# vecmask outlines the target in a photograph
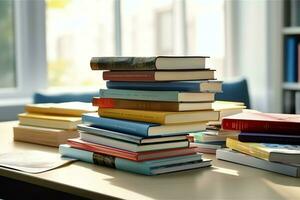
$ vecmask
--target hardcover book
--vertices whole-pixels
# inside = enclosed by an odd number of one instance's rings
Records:
[[[287,145],[279,144],[257,143],[250,143],[242,142],[233,139],[227,138],[226,142],[226,146],[231,149],[259,158],[274,162],[289,163],[300,164],[300,146],[298,145]]]
[[[102,98],[94,97],[92,102],[94,106],[98,106],[100,108],[110,108],[127,109],[157,111],[167,111],[176,112],[183,111],[204,110],[211,110],[212,108],[212,102],[187,102],[189,103],[181,102],[175,102],[153,101],[131,100],[122,99]]]
[[[211,160],[202,160],[202,155],[200,154],[181,156],[141,162],[135,162],[127,159],[119,158],[102,154],[95,153],[88,151],[72,148],[68,145],[60,145],[59,150],[62,156],[73,158],[77,159],[84,162],[93,163],[97,165],[104,166],[134,173],[142,174],[147,175],[155,175],[172,172],[185,170],[198,168],[211,166]]]
[[[100,97],[103,98],[125,99],[132,100],[137,100],[158,101],[180,102],[209,102],[214,101],[214,97],[215,97],[214,93],[203,93],[189,92],[167,91],[155,91],[137,90],[133,90],[111,89],[100,89]]]
[[[49,115],[33,113],[23,113],[18,115],[20,125],[24,125],[42,127],[50,128],[63,129],[76,129],[77,125],[82,122],[80,117],[63,116],[57,115]]]
[[[104,137],[97,135],[98,136],[84,132],[80,132],[80,138],[81,140],[102,145],[108,146],[125,150],[135,152],[141,152],[159,150],[167,149],[184,148],[189,147],[189,141],[187,140],[167,142],[159,143],[144,144],[140,144],[132,143],[120,140],[112,139],[113,138]]]
[[[59,129],[47,128],[28,126],[18,126],[13,128],[14,140],[16,141],[32,143],[44,145],[57,147],[61,144],[62,144],[66,143],[68,139],[73,138],[79,137],[79,134],[77,130],[63,130]]]
[[[227,161],[248,166],[257,168],[286,175],[296,177],[300,177],[300,165],[290,164],[286,164],[274,162],[270,162],[265,160],[253,157],[245,154],[230,150],[231,149],[218,149],[216,152],[216,158],[218,159]]]
[[[117,81],[107,81],[106,84],[107,88],[112,89],[116,89],[137,90],[143,90],[164,91],[170,91],[201,92],[212,92],[216,93],[218,92],[222,92],[222,81],[210,80],[203,80],[201,81],[180,81],[158,82],[135,82],[131,81],[127,82]]]
[[[106,129],[102,129],[95,126],[82,124],[79,124],[77,127],[79,131],[101,136],[121,140],[138,144],[143,144],[158,143],[163,142],[178,141],[187,140],[187,134],[180,135],[164,136],[143,137],[125,133],[113,131]]]
[[[168,149],[155,151],[137,152],[128,151],[117,148],[107,146],[88,142],[84,141],[80,139],[71,139],[69,140],[68,140],[67,144],[74,148],[75,148],[102,154],[109,155],[117,157],[131,160],[139,162],[142,161],[160,159],[170,157],[188,155],[196,154],[198,152],[198,148],[195,146],[191,147],[183,148]]]
[[[33,104],[29,104],[25,105],[25,111],[29,113],[49,114],[54,115],[61,115],[76,116],[81,117],[82,113],[95,112],[97,111],[97,107],[93,107],[91,103],[79,102],[65,102],[63,103],[47,103]]]
[[[127,134],[135,135],[143,137],[159,136],[176,135],[181,135],[185,133],[198,131],[205,130],[206,126],[206,122],[178,124],[170,125],[163,125],[152,123],[139,122],[135,121],[123,120],[109,118],[99,117],[97,113],[87,113],[82,116],[82,120],[84,124],[89,124],[95,127],[120,132]]]
[[[215,121],[219,119],[219,113],[215,111],[197,111],[175,112],[152,111],[141,110],[119,109],[109,109],[111,108],[101,109],[101,107],[98,111],[99,115],[102,117],[121,119],[131,120],[136,121],[151,122],[149,123],[167,124],[188,123],[210,121]]]
[[[222,123],[222,128],[232,130],[239,130],[242,132],[254,132],[278,134],[286,133],[287,134],[299,135],[300,125],[300,115],[285,114],[263,113],[255,113],[249,112],[247,113],[242,113],[226,117],[223,118]]]
[[[243,132],[238,135],[238,140],[242,142],[246,142],[263,143],[285,144],[298,145],[300,145],[300,135],[288,135],[284,133],[280,134],[273,134],[267,133],[269,134],[261,133],[249,133]]]
[[[188,70],[182,71],[134,71],[130,72],[126,71],[104,71],[103,74],[103,80],[118,81],[143,81],[141,82],[148,81],[167,81],[188,80],[207,80],[214,79],[214,70],[211,70],[207,69],[205,70],[192,70],[186,71]]]
[[[174,70],[197,69],[205,69],[205,63],[207,56],[157,56],[155,57],[95,57],[91,58],[90,65],[92,70],[130,70],[128,71],[137,70]]]

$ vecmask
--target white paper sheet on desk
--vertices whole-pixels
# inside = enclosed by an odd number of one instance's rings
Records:
[[[13,169],[20,171],[31,173],[39,173],[51,170],[59,167],[71,162],[75,161],[75,159],[67,158],[63,158],[58,154],[48,153],[40,151],[21,151],[19,152],[15,152],[0,154],[0,167],[3,167]]]

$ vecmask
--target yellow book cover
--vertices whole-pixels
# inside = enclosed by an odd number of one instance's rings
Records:
[[[62,116],[60,115],[50,115],[31,113],[23,113],[18,115],[19,119],[19,123],[22,125],[36,126],[41,127],[53,128],[64,129],[76,129],[77,125],[77,124],[81,123],[81,117]]]
[[[269,151],[263,147],[263,144],[259,143],[249,143],[241,142],[237,140],[229,138],[227,138],[226,141],[226,146],[229,148],[252,156],[255,157],[267,160],[269,160],[270,155],[270,151]]]
[[[209,110],[201,111],[197,111],[175,112],[153,111],[140,110],[122,109],[112,109],[108,108],[104,109],[103,108],[99,108],[98,112],[101,117],[105,117],[130,120],[146,122],[162,124],[169,124],[184,123],[197,122],[214,120],[218,120],[219,114],[218,112],[213,111]]]
[[[83,113],[96,112],[98,108],[94,106],[93,107],[91,103],[79,102],[65,102],[63,103],[51,103],[31,104],[27,104],[25,107],[25,111],[29,113],[35,113],[48,114],[61,115],[76,116],[80,117]]]

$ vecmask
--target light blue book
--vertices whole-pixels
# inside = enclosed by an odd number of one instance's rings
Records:
[[[244,165],[261,169],[278,173],[290,176],[296,177],[300,177],[300,165],[296,164],[285,164],[276,162],[272,162],[265,160],[253,157],[252,156],[241,153],[228,149],[218,149],[216,152],[216,158],[218,159],[227,161]]]
[[[92,163],[98,165],[110,167],[129,172],[147,175],[155,175],[172,172],[185,170],[198,168],[211,166],[211,160],[202,160],[202,154],[198,154],[183,156],[174,157],[155,160],[140,162],[136,162],[125,159],[115,157],[107,155],[95,153],[88,151],[73,148],[68,145],[64,144],[59,146],[59,151],[62,156],[73,158],[77,159],[84,162]]]
[[[197,92],[222,92],[222,81],[208,80],[204,80],[200,81],[181,81],[159,82],[135,82],[129,81],[131,82],[115,81],[107,81],[106,84],[107,88],[112,89],[118,89],[139,90],[143,90],[164,91],[176,91]]]
[[[209,102],[214,101],[214,93],[207,93],[197,92],[199,93],[191,92],[169,91],[159,91],[135,90],[115,89],[100,89],[100,97],[103,98],[110,98],[123,99],[136,100],[157,101],[179,102]]]
[[[81,132],[86,132],[90,134],[93,134],[97,136],[107,137],[115,139],[129,142],[139,144],[145,144],[156,143],[167,142],[176,141],[187,140],[187,134],[170,136],[166,136],[160,137],[162,136],[152,137],[146,137],[138,136],[130,134],[103,129],[90,125],[82,124],[78,124],[77,129]]]
[[[97,127],[123,133],[128,134],[145,137],[162,136],[180,135],[191,132],[195,132],[205,130],[206,126],[203,122],[188,124],[163,125],[151,123],[124,120],[109,118],[99,117],[97,113],[87,113],[82,115],[82,123],[86,124],[90,124]]]

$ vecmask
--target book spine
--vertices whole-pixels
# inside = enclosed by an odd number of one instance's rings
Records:
[[[98,146],[99,147],[94,147],[90,145],[88,145],[82,144],[78,142],[68,141],[67,144],[74,148],[88,151],[96,153],[108,155],[117,157],[131,160],[136,161],[138,161],[138,154],[130,154],[122,152],[120,152],[114,149],[108,148],[102,148]]]
[[[82,120],[83,123],[86,124],[91,124],[98,127],[105,129],[116,131],[139,136],[147,137],[148,135],[148,130],[150,125],[133,122],[122,120],[106,118],[96,117],[92,117],[87,115],[83,115]]]
[[[135,110],[123,109],[111,109],[107,108],[109,109],[99,109],[98,112],[101,117],[114,118],[119,119],[123,119],[136,121],[147,122],[152,123],[165,124],[165,116],[164,114],[149,112],[139,111]]]
[[[228,138],[226,141],[226,146],[231,149],[244,153],[249,155],[263,159],[268,160],[270,155],[268,152],[258,148],[254,146],[252,146],[246,143],[240,142],[239,141]]]
[[[249,134],[245,135],[240,134],[238,137],[238,140],[242,142],[248,142],[261,143],[265,143],[282,144],[299,145],[300,145],[300,138],[277,137],[267,136],[258,136]]]
[[[286,49],[285,50],[285,81],[288,82],[297,82],[297,75],[298,77],[297,68],[297,38],[295,37],[288,37],[285,42]]]
[[[265,121],[242,120],[234,119],[226,119],[226,118],[222,120],[222,127],[223,129],[232,130],[239,130],[243,132],[248,132],[269,133],[278,134],[283,133],[290,134],[299,135],[300,123],[279,122]]]
[[[200,92],[200,87],[198,86],[202,84],[200,81],[195,82],[191,81],[190,82],[186,81],[186,82],[181,81],[171,82],[137,82],[115,81],[107,81],[106,84],[107,88],[112,89],[120,89],[137,90],[141,90],[168,91],[179,91],[196,92]],[[207,82],[202,82],[205,83]]]
[[[108,98],[121,99],[138,100],[157,101],[165,101],[178,102],[178,98],[179,92],[173,91],[151,91],[133,90],[129,90],[111,89],[100,89],[100,94],[99,94],[101,98]]]
[[[109,167],[111,168],[118,169],[135,173],[138,173],[146,175],[151,175],[149,168],[148,168],[141,162],[136,162],[120,158],[115,158],[117,157],[96,153],[95,153],[83,150],[72,148],[66,145],[60,145],[59,147],[59,151],[62,156],[64,156],[74,158],[84,162],[91,163],[96,165]]]
[[[137,71],[133,72],[115,71],[107,71],[103,72],[103,80],[118,81],[155,81],[155,72],[153,71]]]
[[[156,57],[93,57],[90,62],[90,66],[92,70],[156,70]]]
[[[172,111],[176,112],[179,111],[179,104],[175,102],[161,102],[145,101],[125,100],[116,99],[108,98],[101,98],[92,102],[94,106],[98,106],[101,108],[108,108],[127,109],[142,110],[161,111]]]

